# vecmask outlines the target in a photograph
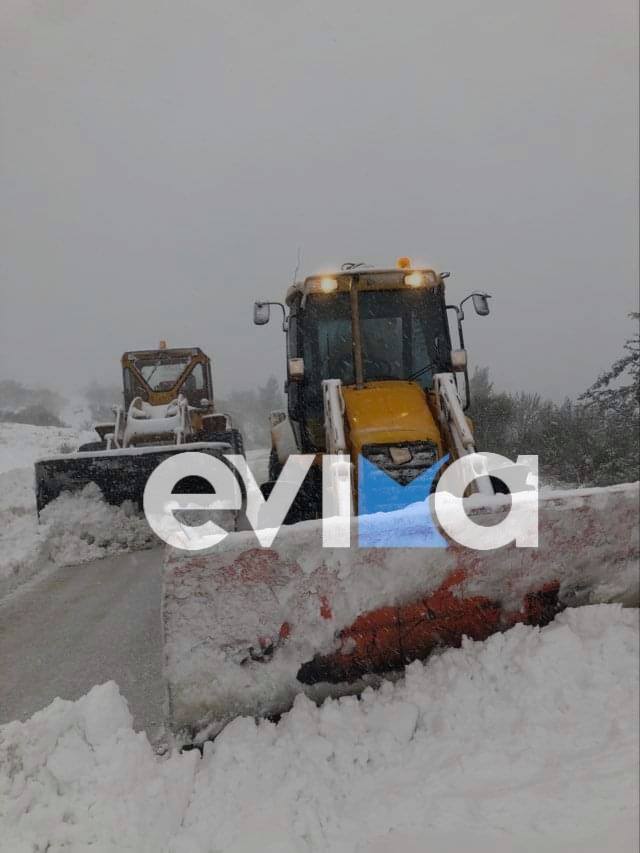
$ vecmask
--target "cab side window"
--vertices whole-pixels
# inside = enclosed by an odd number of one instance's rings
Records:
[[[136,380],[132,372],[129,368],[123,368],[123,378],[124,400],[125,408],[129,408],[128,407],[134,398],[139,396],[146,401],[148,395],[146,391]]]
[[[298,320],[297,313],[295,313],[293,308],[289,316],[289,325],[287,335],[287,348],[288,356],[294,358],[298,356],[297,347],[297,342]]]
[[[207,394],[206,380],[204,368],[202,363],[197,363],[185,380],[181,389],[182,393],[186,396],[190,405],[195,406],[200,406],[202,400]]]
[[[287,383],[287,394],[288,412],[294,434],[298,442],[300,442],[300,406],[301,392],[298,383]],[[290,308],[288,329],[287,334],[287,358],[295,358],[300,355],[298,345],[298,329],[299,323],[297,310],[299,306],[295,302]]]

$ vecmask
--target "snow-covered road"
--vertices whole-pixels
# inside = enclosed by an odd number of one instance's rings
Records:
[[[36,580],[0,604],[0,724],[15,719],[25,719],[58,696],[76,700],[97,683],[115,679],[129,703],[136,729],[145,729],[150,738],[154,737],[162,718],[160,590],[161,550],[154,549],[115,556],[77,566],[62,567]]]
[[[161,640],[160,602],[162,549],[144,519],[132,506],[112,507],[105,503],[96,487],[89,486],[81,495],[63,495],[44,510],[38,524],[33,487],[33,461],[41,456],[74,448],[82,436],[78,431],[16,424],[0,424],[0,683],[0,723],[28,717],[57,697],[76,700],[96,684],[115,679],[130,706],[136,729],[144,729],[151,741],[160,735],[162,721]],[[247,457],[259,483],[267,477],[268,450],[248,451]]]

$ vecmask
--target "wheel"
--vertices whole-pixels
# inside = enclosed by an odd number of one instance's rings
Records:
[[[272,447],[269,455],[268,472],[269,481],[277,481],[283,467],[279,460],[276,449]]]
[[[322,486],[320,476],[320,470],[319,466],[314,466],[308,473],[285,518],[283,524],[288,525],[321,517],[322,503]],[[268,499],[275,485],[275,481],[271,480],[260,485],[260,489],[265,500]]]
[[[196,475],[191,475],[180,480],[173,489],[172,494],[215,494],[215,490],[209,481]],[[230,444],[232,453],[245,456],[243,437],[239,430],[233,429],[224,432],[214,433],[207,437],[206,442],[224,442]],[[233,530],[239,530],[240,511],[224,510],[222,514],[229,513],[233,515]],[[246,502],[246,491],[243,483],[239,479],[243,507]]]
[[[238,429],[232,429],[230,430],[218,433],[214,433],[207,441],[215,441],[226,442],[231,444],[233,454],[245,455],[243,436]]]
[[[210,483],[204,478],[196,475],[191,475],[180,480],[173,489],[173,494],[186,494],[197,493],[210,494],[215,492]],[[242,434],[236,428],[228,431],[212,434],[206,441],[219,442],[224,442],[230,444],[232,453],[244,456],[244,446]]]

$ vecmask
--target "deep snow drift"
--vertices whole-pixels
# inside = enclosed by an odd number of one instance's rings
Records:
[[[80,443],[96,440],[95,432],[67,428],[45,427],[0,422],[0,599],[43,570],[57,566],[80,564],[123,552],[142,549],[162,544],[148,526],[143,514],[129,501],[116,508],[105,502],[99,489],[90,483],[82,493],[62,495],[43,510],[39,524],[36,516],[33,463],[39,458],[75,451]],[[253,450],[246,454],[258,483],[267,479],[268,450]]]
[[[51,566],[85,562],[125,550],[147,547],[157,541],[142,515],[130,504],[115,508],[105,503],[98,489],[90,485],[83,494],[63,495],[44,509],[39,525],[36,517],[33,462],[39,457],[75,450],[79,443],[95,438],[94,434],[71,429],[0,423],[0,526],[2,542],[0,550],[0,598],[39,572]]]
[[[16,469],[0,474],[0,524],[2,528],[2,546],[0,550],[0,599],[33,576],[50,567],[86,562],[125,551],[150,547],[158,542],[142,514],[129,502],[115,508],[105,502],[97,486],[90,484],[80,493],[62,495],[42,510],[39,524],[36,514],[32,469]]]
[[[156,757],[144,734],[134,734],[128,710],[114,683],[102,685],[75,703],[59,700],[24,723],[15,722],[0,728],[0,850],[7,851],[117,850],[225,853],[417,853],[421,851],[636,850],[638,829],[638,611],[604,604],[566,611],[544,630],[518,625],[513,630],[409,666],[404,680],[356,698],[327,701],[320,709],[302,696],[278,724],[238,718],[205,751]]]

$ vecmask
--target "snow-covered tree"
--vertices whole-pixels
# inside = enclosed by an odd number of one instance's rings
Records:
[[[636,331],[635,335],[627,340],[624,345],[624,354],[616,360],[609,370],[605,371],[587,391],[583,393],[579,399],[589,405],[596,405],[612,412],[630,413],[637,412],[640,405],[640,331]],[[638,324],[640,317],[639,312],[628,315]]]

